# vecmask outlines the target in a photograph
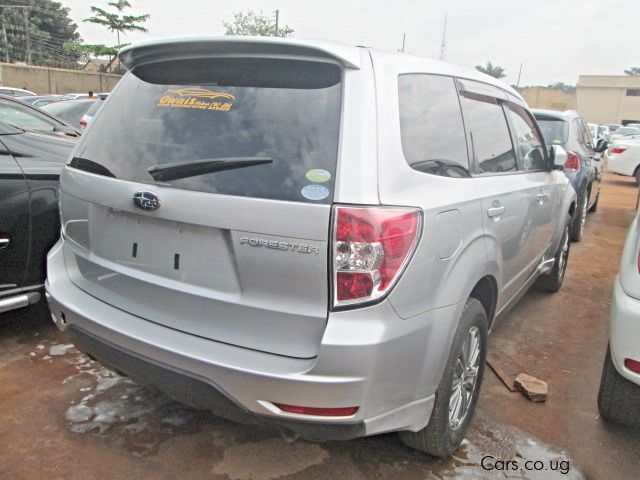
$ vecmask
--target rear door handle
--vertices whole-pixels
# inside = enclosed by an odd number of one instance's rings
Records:
[[[5,248],[9,245],[10,241],[8,238],[0,238],[0,249],[4,249]]]
[[[488,209],[487,212],[488,217],[491,218],[497,217],[503,214],[505,210],[505,206],[496,206]]]

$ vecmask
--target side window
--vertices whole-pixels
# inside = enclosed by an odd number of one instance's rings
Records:
[[[470,177],[469,164],[464,126],[454,79],[450,77],[422,74],[405,74],[398,77],[401,138],[404,157],[412,168],[421,172],[450,177]]]
[[[593,143],[593,137],[586,123],[583,119],[579,119],[579,123],[583,126],[582,127],[584,138],[585,145],[589,148],[593,149],[594,148]]]
[[[0,103],[0,122],[2,122],[21,129],[43,131],[54,131],[55,123],[18,106],[5,103]]]
[[[518,142],[518,147],[522,157],[524,171],[533,171],[548,170],[548,165],[544,155],[543,144],[533,121],[527,111],[518,105],[508,104],[507,111],[510,117]]]
[[[481,173],[494,173],[513,172],[517,170],[515,153],[503,108],[499,102],[493,98],[463,92],[462,101],[468,128],[470,133],[474,155]]]

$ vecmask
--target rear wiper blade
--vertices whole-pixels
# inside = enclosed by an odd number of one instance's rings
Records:
[[[156,181],[166,181],[180,179],[215,172],[264,164],[273,162],[272,158],[268,157],[222,157],[220,158],[203,159],[168,163],[149,167],[147,171]]]

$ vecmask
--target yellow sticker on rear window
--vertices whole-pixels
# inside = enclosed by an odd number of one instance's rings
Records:
[[[166,90],[159,100],[157,106],[167,108],[183,108],[201,110],[230,111],[235,100],[235,96],[229,93],[219,92],[199,87],[187,87]]]

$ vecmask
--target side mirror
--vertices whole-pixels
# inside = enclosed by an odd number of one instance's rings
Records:
[[[606,151],[609,145],[607,141],[604,139],[599,139],[595,148],[595,152],[600,153]]]
[[[566,150],[562,146],[558,145],[551,145],[549,155],[552,162],[553,168],[555,170],[564,170],[564,165],[568,157]]]

